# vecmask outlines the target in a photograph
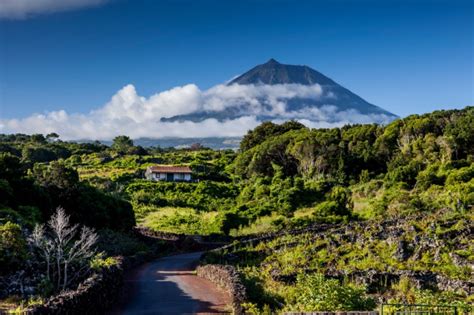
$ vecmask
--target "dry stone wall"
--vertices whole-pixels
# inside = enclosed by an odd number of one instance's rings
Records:
[[[46,314],[50,315],[71,314],[103,314],[105,310],[113,306],[121,290],[123,282],[123,264],[122,260],[118,265],[94,274],[79,285],[76,290],[64,292],[52,297],[43,304],[32,309],[28,312],[29,314],[40,315]]]
[[[156,257],[157,253],[145,253],[132,256],[122,257],[123,256],[116,257],[118,264],[109,268],[102,269],[101,271],[93,274],[79,285],[76,290],[72,290],[58,294],[50,298],[43,304],[28,310],[28,314],[39,315],[47,314],[50,315],[65,315],[104,314],[108,310],[114,307],[121,295],[123,287],[124,272],[139,266]],[[156,248],[165,250],[165,245]]]
[[[206,265],[198,266],[196,270],[198,276],[209,280],[224,290],[229,293],[232,299],[232,305],[234,313],[238,315],[243,314],[243,310],[241,304],[246,301],[246,291],[245,286],[241,283],[240,276],[237,270],[233,266],[227,265],[208,264]]]
[[[348,311],[346,312],[342,311],[340,312],[287,312],[282,314],[287,315],[377,315],[380,313],[377,311]]]

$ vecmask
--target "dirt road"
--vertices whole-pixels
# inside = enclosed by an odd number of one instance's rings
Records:
[[[129,296],[122,309],[114,314],[187,314],[210,313],[228,313],[230,309],[228,306],[230,302],[229,296],[218,288],[208,280],[197,277],[193,270],[201,254],[200,252],[164,257],[146,265],[133,275],[126,280],[132,289]]]

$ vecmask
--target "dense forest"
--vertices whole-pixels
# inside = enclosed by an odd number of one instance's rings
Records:
[[[466,305],[474,299],[465,288],[473,288],[474,238],[474,107],[460,110],[441,111],[399,119],[387,125],[354,125],[328,129],[310,129],[294,120],[278,125],[267,121],[245,135],[238,150],[211,150],[196,144],[187,149],[142,148],[125,136],[116,137],[111,147],[98,143],[78,143],[61,141],[59,135],[0,135],[0,278],[3,284],[20,270],[42,268],[45,263],[31,239],[37,225],[57,220],[62,208],[72,223],[93,228],[97,233],[99,248],[88,260],[96,265],[119,252],[133,252],[147,250],[128,234],[135,224],[166,232],[233,237],[234,246],[207,256],[208,261],[235,265],[242,273],[252,301],[247,305],[248,311],[256,313],[271,309],[300,310],[328,310],[373,309],[377,300],[422,303],[433,301]],[[194,182],[154,182],[144,179],[145,168],[157,164],[189,165],[193,171]],[[31,285],[50,289],[25,292],[3,289],[1,299],[13,294],[26,296],[49,295],[61,289],[44,277]],[[442,289],[415,281],[414,273],[422,273],[456,282]],[[378,276],[376,282],[359,281],[369,271]],[[255,235],[273,235],[260,242],[245,241]],[[106,246],[110,239],[124,247],[111,249]]]

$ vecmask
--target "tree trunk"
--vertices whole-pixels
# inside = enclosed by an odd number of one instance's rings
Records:
[[[64,265],[64,275],[63,286],[62,290],[65,290],[66,288],[68,275],[67,273],[68,265],[67,260]]]
[[[47,274],[46,272],[47,278],[50,282],[51,281],[50,276],[50,260],[49,255],[46,259],[47,265]]]
[[[57,260],[57,283],[56,288],[59,290],[61,286],[61,270],[60,259],[60,255],[58,252],[58,256],[56,260]]]

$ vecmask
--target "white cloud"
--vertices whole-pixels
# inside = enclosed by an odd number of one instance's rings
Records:
[[[109,120],[132,120],[137,123],[141,123],[150,120],[158,120],[163,117],[170,117],[182,114],[186,114],[198,110],[201,103],[201,92],[197,86],[193,84],[189,84],[181,87],[177,87],[154,95],[147,99],[144,97],[137,95],[135,87],[129,84],[117,92],[112,98],[110,102],[103,107],[91,113],[92,116],[105,117]]]
[[[106,140],[122,134],[135,138],[146,137],[152,138],[179,137],[185,138],[219,136],[240,136],[260,123],[257,116],[273,116],[277,122],[289,119],[296,119],[311,127],[335,127],[350,123],[388,122],[392,118],[382,114],[364,115],[354,109],[339,111],[336,106],[326,105],[319,107],[307,106],[291,111],[287,110],[286,101],[296,96],[303,98],[318,99],[324,97],[323,88],[318,85],[307,86],[295,84],[275,85],[219,85],[203,92],[193,83],[155,94],[148,98],[138,95],[133,85],[127,85],[118,91],[107,104],[88,113],[67,113],[64,109],[43,114],[36,114],[20,119],[0,119],[0,133],[41,133],[45,134],[53,132],[60,134],[62,139],[69,140],[79,139]],[[221,121],[211,118],[200,122],[186,121],[159,121],[163,118],[202,112],[239,112],[238,118]]]
[[[292,98],[296,96],[303,98],[319,98],[322,94],[322,87],[318,84],[309,86],[297,84],[258,85],[241,85],[235,84],[230,86],[224,85],[218,85],[204,92],[202,97],[206,100],[203,105],[203,110],[212,111],[221,111],[230,108],[238,108],[247,114],[258,115],[274,115],[283,114],[286,110],[285,100]]]
[[[13,19],[22,19],[33,15],[78,9],[80,8],[100,5],[109,0],[0,0],[0,18]]]

